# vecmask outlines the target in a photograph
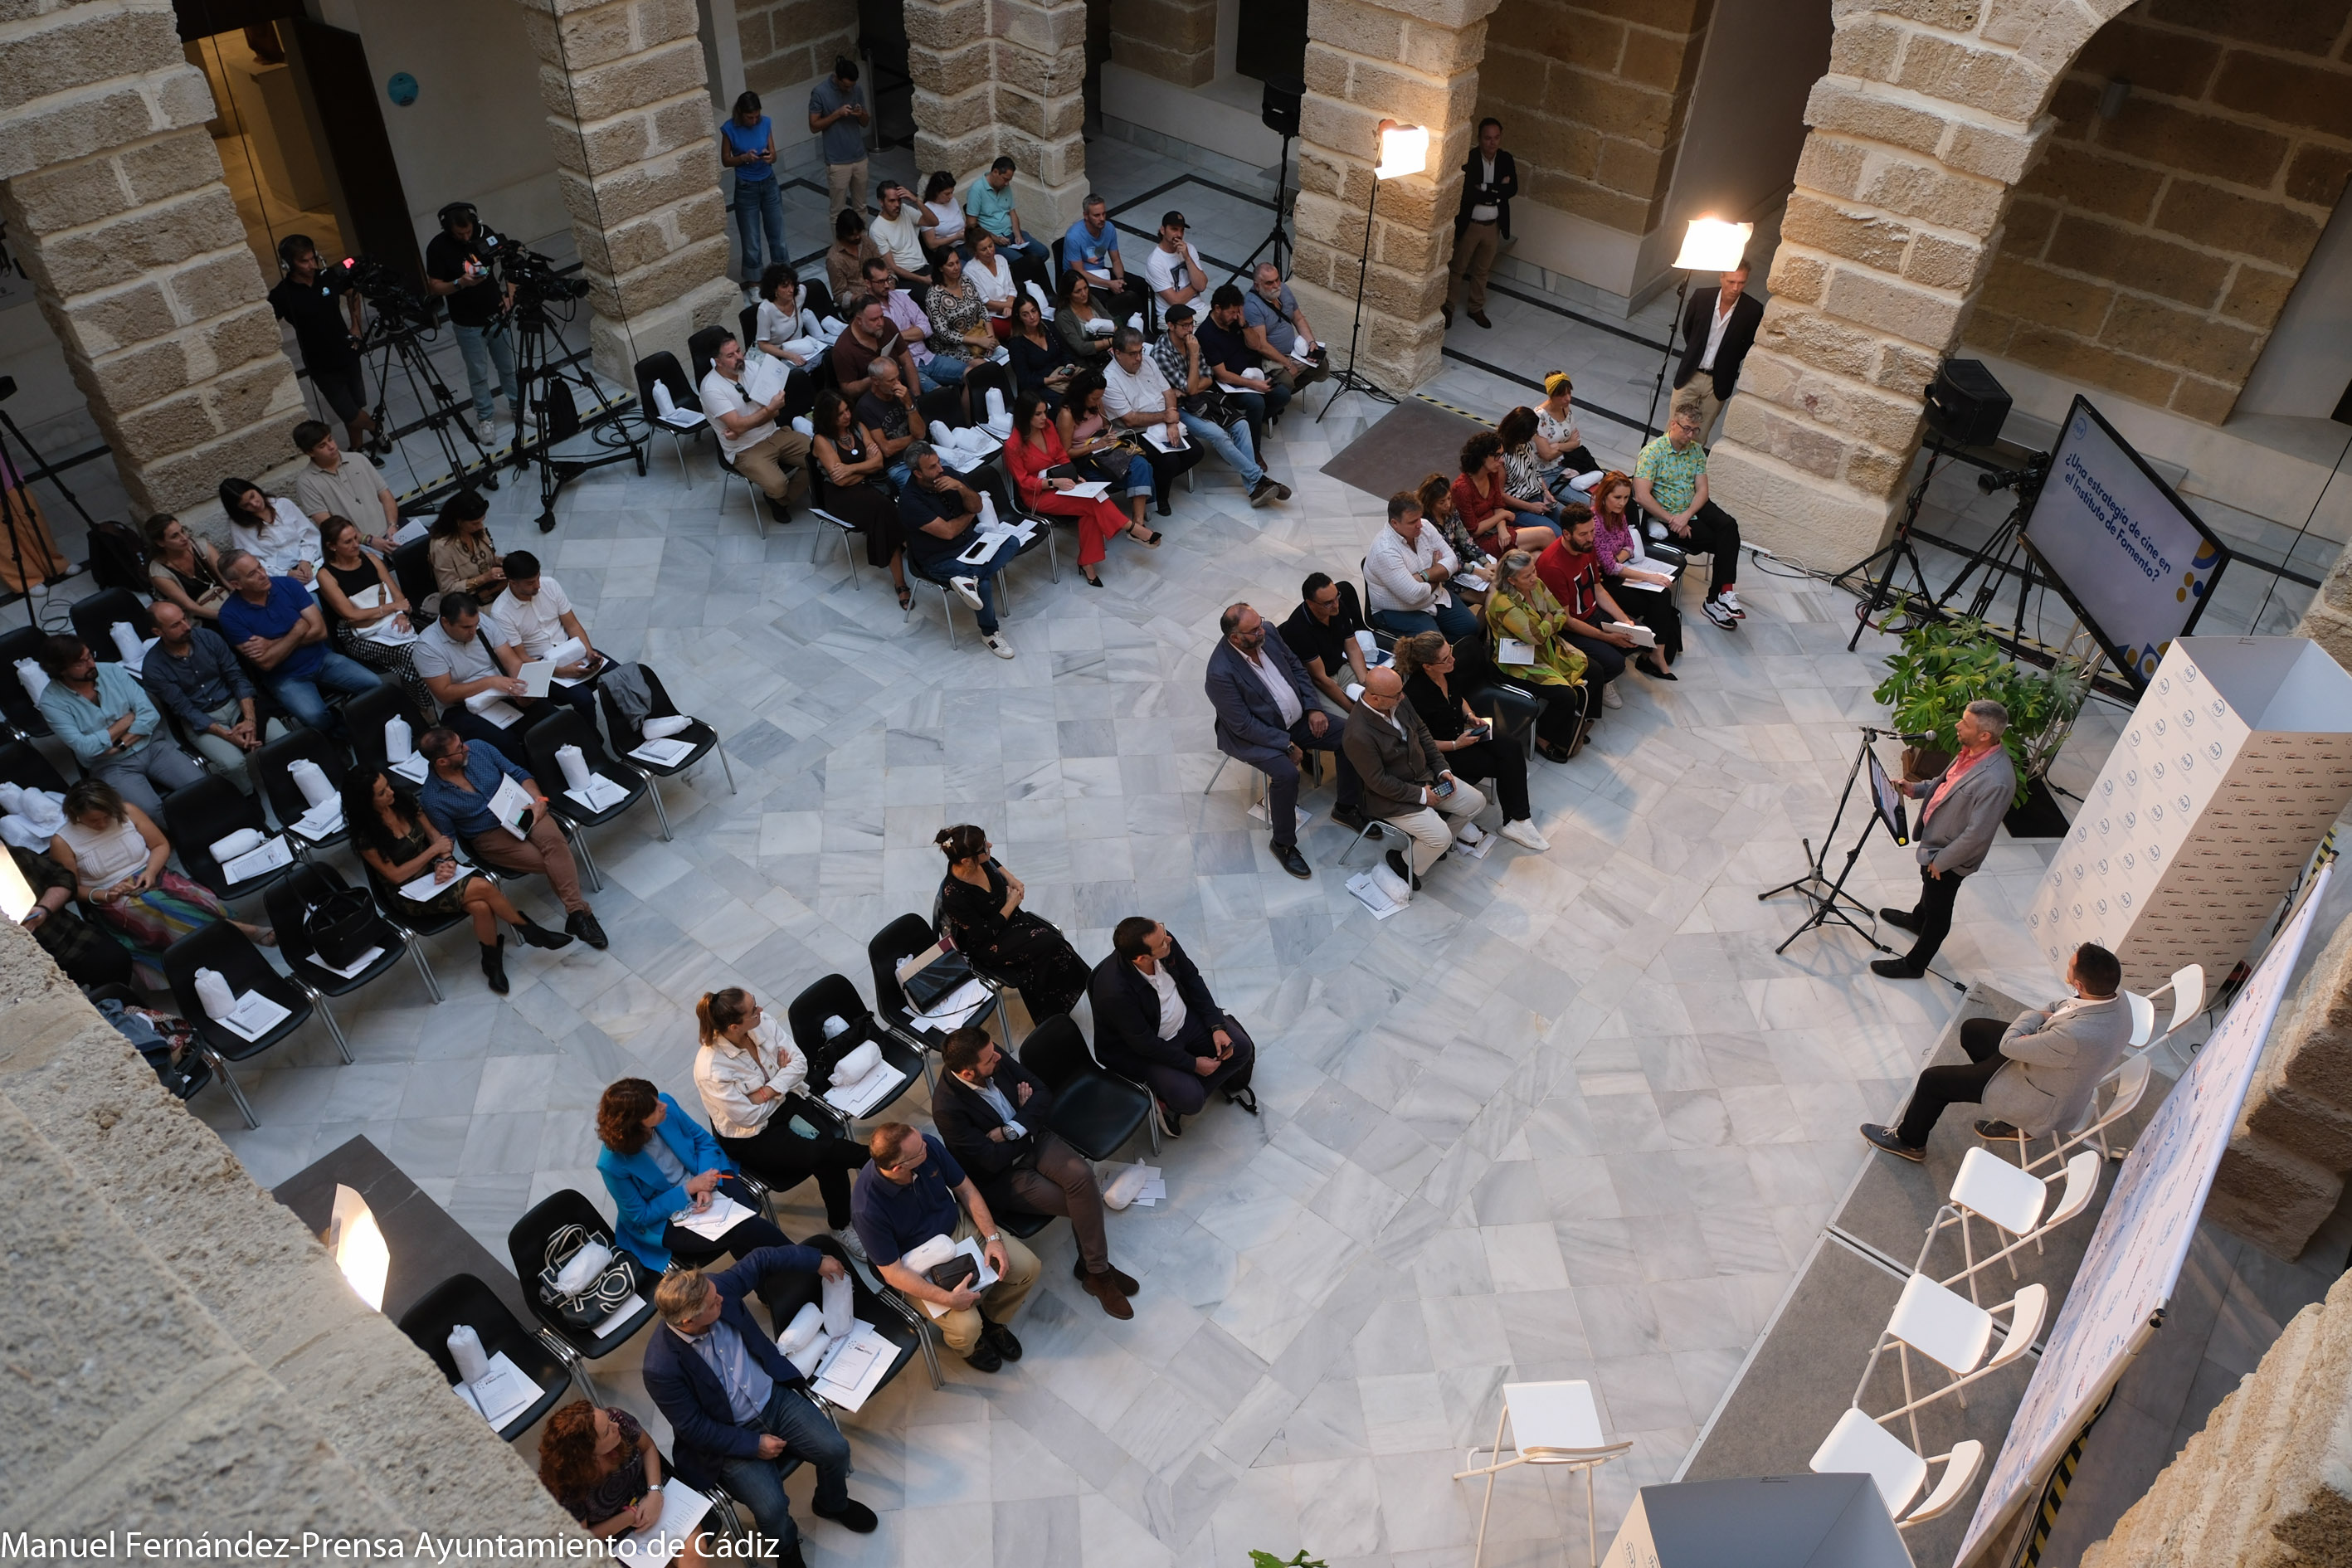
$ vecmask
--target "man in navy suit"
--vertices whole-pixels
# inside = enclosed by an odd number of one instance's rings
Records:
[[[1262,617],[1245,602],[1228,605],[1219,622],[1223,638],[1208,660],[1204,689],[1216,712],[1215,737],[1220,750],[1267,775],[1272,854],[1293,877],[1307,879],[1312,873],[1296,841],[1299,767],[1309,750],[1332,752],[1338,758],[1337,802],[1331,814],[1333,820],[1361,830],[1366,823],[1360,808],[1360,780],[1341,748],[1347,720],[1325,711],[1304,665],[1280,637],[1269,638]]]
[[[789,1457],[808,1460],[817,1473],[813,1511],[856,1533],[876,1529],[876,1514],[847,1496],[850,1447],[828,1415],[802,1392],[806,1380],[753,1320],[744,1302],[771,1273],[815,1271],[824,1279],[841,1278],[846,1268],[839,1259],[810,1245],[758,1247],[721,1274],[686,1268],[665,1276],[655,1294],[663,1324],[647,1342],[642,1374],[646,1390],[673,1429],[676,1458],[686,1474],[710,1474],[751,1510],[759,1531],[776,1540],[782,1568],[803,1568],[797,1527],[785,1495],[780,1466]]]

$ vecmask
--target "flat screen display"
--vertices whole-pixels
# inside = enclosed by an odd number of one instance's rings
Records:
[[[1906,817],[1905,795],[1901,788],[1890,778],[1874,750],[1867,752],[1869,781],[1875,812],[1897,846],[1907,846],[1910,842]]]
[[[2193,629],[2230,555],[2229,550],[2090,404],[2078,394],[2069,410],[2044,483],[2023,528],[2023,538],[2041,567],[2137,689],[2144,688],[2173,639]]]

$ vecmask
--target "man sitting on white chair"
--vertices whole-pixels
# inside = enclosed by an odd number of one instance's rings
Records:
[[[1403,683],[1393,668],[1384,667],[1370,671],[1360,697],[1359,716],[1346,727],[1343,751],[1362,780],[1364,813],[1393,825],[1411,841],[1404,850],[1390,849],[1386,862],[1408,892],[1420,887],[1422,876],[1448,850],[1461,825],[1472,820],[1486,804],[1483,793],[1437,765],[1441,755],[1424,720],[1403,698]]]
[[[1961,1024],[1960,1042],[1970,1061],[1965,1066],[1930,1066],[1920,1072],[1905,1115],[1895,1127],[1863,1123],[1860,1133],[1875,1147],[1915,1163],[1924,1160],[1927,1137],[1948,1104],[1979,1102],[1989,1116],[1974,1124],[1979,1136],[1991,1140],[2067,1132],[2080,1120],[2097,1085],[2118,1065],[2130,1040],[2130,1015],[2120,994],[2121,966],[2113,953],[2094,943],[2079,946],[2066,972],[2074,994],[2044,1010],[2028,1010],[2005,1027],[1996,1019],[1968,1019]]]

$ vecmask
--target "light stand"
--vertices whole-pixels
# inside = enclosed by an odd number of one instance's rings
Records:
[[[1643,426],[1644,443],[1656,435],[1658,427],[1653,423],[1674,355],[1675,336],[1684,314],[1693,271],[1726,272],[1736,269],[1744,258],[1747,244],[1753,233],[1754,224],[1733,224],[1704,216],[1689,221],[1683,245],[1674,265],[1682,274],[1659,372]]]
[[[1346,368],[1332,379],[1332,390],[1316,421],[1319,425],[1339,395],[1350,390],[1384,404],[1396,405],[1398,397],[1360,373],[1358,354],[1378,187],[1387,180],[1422,172],[1426,168],[1429,135],[1425,127],[1404,125],[1384,119],[1379,127],[1381,160],[1373,170],[1374,183],[1368,195],[1366,226]]]
[[[1872,626],[1872,618],[1885,606],[1902,601],[1913,614],[1927,614],[1935,597],[1928,585],[1923,563],[1910,537],[1938,463],[1950,454],[1932,435],[1927,444],[1928,464],[1907,499],[1905,510],[1889,542],[1836,575],[1831,582],[1832,587],[1846,586],[1848,579],[1859,574],[1870,590],[1856,608],[1857,625],[1849,640],[1848,652],[1854,651],[1864,630]],[[1895,585],[1898,572],[1907,564],[1916,590],[1908,592]],[[1872,567],[1884,559],[1884,572],[1873,579]]]
[[[1262,105],[1262,122],[1282,137],[1282,150],[1277,164],[1277,191],[1274,207],[1274,222],[1268,234],[1233,273],[1234,279],[1252,274],[1260,256],[1272,248],[1271,261],[1286,279],[1288,273],[1284,253],[1293,247],[1286,230],[1286,181],[1290,145],[1299,128],[1299,113],[1306,85],[1301,79],[1276,76],[1265,79]]]

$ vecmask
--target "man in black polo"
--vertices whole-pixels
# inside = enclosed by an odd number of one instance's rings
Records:
[[[376,426],[366,405],[366,392],[358,342],[363,333],[362,300],[351,286],[347,268],[339,266],[322,272],[315,244],[308,236],[294,234],[281,241],[278,254],[286,274],[268,295],[275,315],[292,326],[310,382],[348,430],[352,448],[365,450],[375,441]]]
[[[490,247],[472,205],[459,202],[441,209],[442,232],[428,244],[425,256],[427,290],[446,300],[449,319],[465,365],[479,439],[489,445],[494,430],[493,365],[497,374],[496,390],[503,393],[518,430],[523,416],[509,332],[501,312],[511,302],[513,289],[494,281]]]
[[[1353,585],[1337,583],[1328,575],[1318,571],[1301,584],[1301,604],[1277,629],[1282,639],[1304,666],[1328,709],[1345,717],[1355,709],[1344,693],[1347,683],[1363,684],[1370,663],[1356,634],[1366,629]]]

